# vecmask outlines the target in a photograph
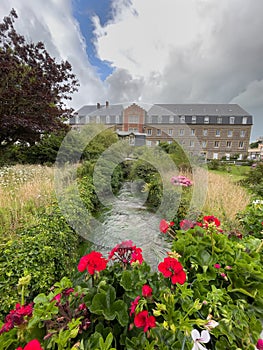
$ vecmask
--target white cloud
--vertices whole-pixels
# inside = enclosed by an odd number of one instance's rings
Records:
[[[43,41],[47,50],[51,56],[55,57],[58,62],[62,60],[67,60],[71,63],[73,71],[76,75],[81,85],[78,92],[73,95],[72,104],[74,108],[78,108],[84,104],[93,103],[96,101],[98,96],[104,97],[105,91],[102,83],[96,73],[95,68],[91,66],[88,60],[85,48],[86,43],[81,34],[78,23],[72,15],[71,0],[29,0],[25,1],[17,0],[9,0],[9,2],[0,2],[0,13],[1,19],[9,14],[11,8],[14,8],[18,14],[18,18],[15,23],[18,32],[24,35],[27,39],[34,42]]]

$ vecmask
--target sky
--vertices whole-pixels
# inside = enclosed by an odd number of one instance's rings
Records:
[[[50,54],[59,61],[68,59],[80,84],[79,91],[73,95],[70,106],[77,110],[87,104],[106,103],[140,102],[149,103],[237,103],[254,117],[251,140],[263,135],[263,23],[262,19],[263,7],[262,0],[89,0],[8,0],[0,2],[0,21],[14,8],[19,15],[15,25],[18,32],[24,35],[28,41],[42,41]]]

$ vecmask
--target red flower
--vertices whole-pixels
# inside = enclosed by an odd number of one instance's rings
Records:
[[[208,224],[213,223],[214,223],[215,226],[218,227],[220,226],[220,222],[219,219],[213,216],[207,216],[203,217],[203,219],[206,225],[207,228]]]
[[[131,259],[130,263],[137,262],[141,263],[140,264],[143,262],[142,249],[140,248],[136,248],[138,247],[134,246],[133,249],[131,256]]]
[[[41,346],[41,345],[37,339],[34,339],[30,341],[24,348],[20,347],[15,350],[43,350]]]
[[[259,350],[263,350],[263,339],[259,339],[257,343],[256,348]]]
[[[1,327],[0,332],[0,334],[10,331],[11,329],[24,323],[24,317],[26,316],[30,317],[32,316],[33,308],[33,304],[23,305],[22,306],[18,303],[17,302],[15,309],[10,311],[8,315],[6,316],[5,320],[5,324]]]
[[[138,302],[140,298],[140,296],[137,296],[133,302],[131,303],[130,312],[130,316],[135,313],[136,308],[138,304]]]
[[[196,223],[190,220],[186,219],[185,219],[181,221],[180,224],[179,223],[181,229],[184,230],[188,230],[192,228],[196,225]]]
[[[121,262],[124,264],[132,263],[137,261],[141,264],[143,262],[142,249],[135,246],[131,240],[128,240],[116,245],[111,251],[109,254],[109,259],[116,260]]]
[[[142,290],[142,295],[145,297],[151,297],[152,295],[152,288],[148,285],[143,285]]]
[[[96,272],[94,271],[101,271],[105,269],[106,269],[107,263],[107,259],[104,258],[100,252],[92,251],[92,252],[82,257],[78,265],[78,270],[81,272],[85,271],[87,268],[88,273],[92,275]]]
[[[165,278],[167,278],[171,277],[171,280],[172,284],[177,284],[175,283],[184,284],[186,280],[186,274],[181,264],[177,259],[169,257],[165,257],[163,262],[161,262],[158,266],[159,271],[162,273]]]
[[[163,218],[160,222],[159,229],[161,230],[159,231],[163,233],[167,233],[167,232],[169,228],[170,227],[174,225],[174,222],[170,222],[170,223],[168,222],[164,219]]]
[[[135,316],[134,321],[134,323],[137,328],[143,328],[144,332],[147,332],[149,328],[154,328],[156,325],[156,321],[154,316],[149,316],[148,312],[149,311],[145,310],[140,312]]]

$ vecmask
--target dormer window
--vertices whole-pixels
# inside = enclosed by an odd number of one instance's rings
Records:
[[[196,124],[196,116],[192,116],[192,124]]]
[[[231,124],[235,124],[235,117],[229,117],[229,123]]]
[[[173,123],[174,121],[174,116],[169,116],[169,123]]]
[[[247,120],[248,118],[247,117],[243,117],[242,120],[242,124],[247,124]]]
[[[185,123],[185,116],[180,116],[180,123]]]
[[[209,124],[209,117],[207,116],[205,117],[204,118],[204,124]]]

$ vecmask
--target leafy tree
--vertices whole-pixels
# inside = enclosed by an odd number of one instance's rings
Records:
[[[78,82],[75,76],[72,72],[71,65],[66,61],[58,63],[50,56],[42,42],[36,44],[26,42],[25,37],[17,33],[14,27],[14,23],[17,15],[13,8],[8,17],[5,17],[0,25],[0,74],[1,78],[0,83],[0,146],[3,147],[18,141],[33,144],[40,139],[43,133],[62,129],[67,127],[64,122],[68,119],[72,112],[72,110],[66,107],[65,100],[71,99],[70,94],[77,90]]]

